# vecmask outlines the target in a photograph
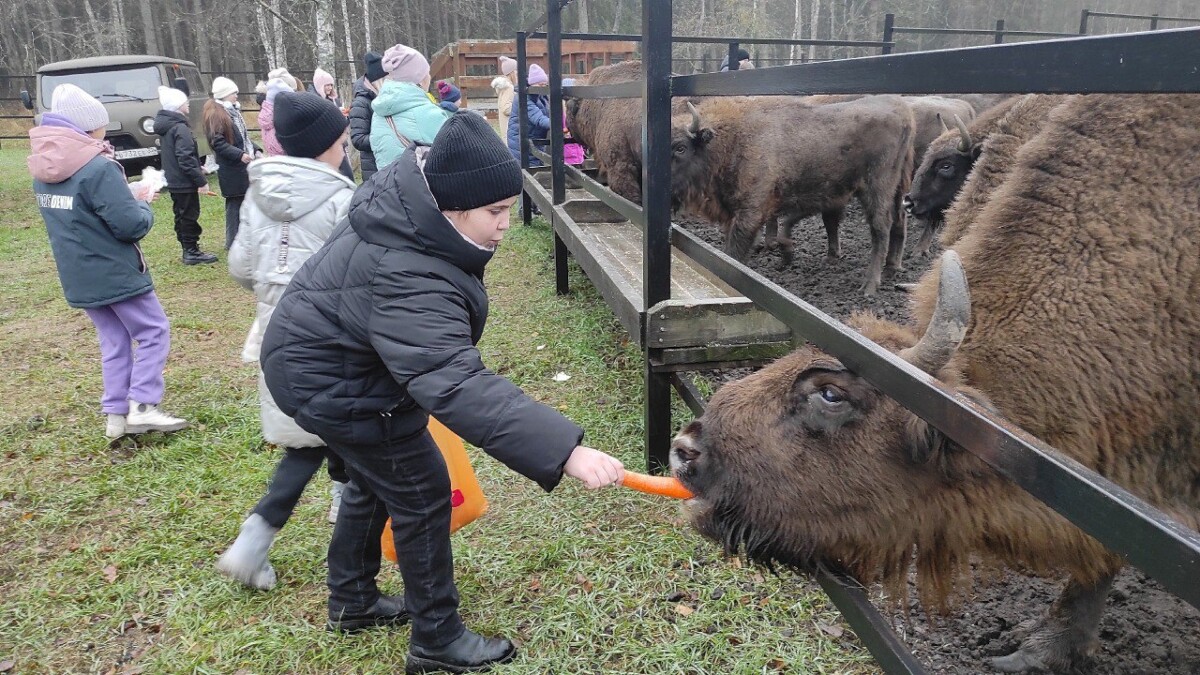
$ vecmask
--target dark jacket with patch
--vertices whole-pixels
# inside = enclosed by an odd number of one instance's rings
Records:
[[[372,118],[373,114],[372,104],[377,94],[365,85],[361,78],[354,83],[353,91],[354,95],[349,114],[349,131],[351,142],[360,153],[360,165],[364,181],[377,170],[375,157],[372,151],[370,139]]]
[[[218,164],[218,182],[223,197],[244,197],[249,188],[249,178],[247,165],[241,161],[244,154],[255,155],[257,149],[251,142],[249,147],[239,131],[238,125],[233,121],[234,113],[226,111],[229,115],[233,126],[232,142],[223,134],[207,134],[207,139]]]
[[[486,369],[476,348],[488,316],[488,298],[481,278],[492,253],[465,240],[439,210],[429,191],[414,151],[410,149],[355,192],[348,215],[323,248],[298,271],[276,308],[264,337],[260,360],[268,388],[281,409],[305,429],[332,444],[373,445],[401,441],[423,430],[431,413],[457,434],[549,491],[561,480],[563,465],[583,436],[583,430],[554,410],[533,400],[508,380]]]
[[[190,192],[206,185],[207,181],[200,163],[197,144],[190,128],[188,118],[180,112],[160,110],[154,120],[154,132],[161,137],[161,158],[168,191],[173,192]]]

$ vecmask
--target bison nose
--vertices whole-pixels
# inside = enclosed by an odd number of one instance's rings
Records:
[[[915,207],[913,200],[907,195],[905,195],[902,200],[903,207],[905,211],[908,215],[912,215]]]

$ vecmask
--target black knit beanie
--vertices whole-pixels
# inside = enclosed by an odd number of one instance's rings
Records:
[[[496,132],[482,116],[468,111],[462,111],[452,115],[443,125],[434,140],[427,156],[423,172],[440,211],[463,211],[481,207],[516,196],[522,191],[522,179],[520,166]]]
[[[316,158],[338,142],[348,125],[348,121],[335,104],[324,98],[308,92],[281,92],[274,98],[274,119],[276,136],[287,155],[295,157]]]
[[[386,77],[387,73],[383,68],[382,63],[382,55],[376,52],[366,52],[363,57],[365,66],[365,76],[367,80],[372,82]]]

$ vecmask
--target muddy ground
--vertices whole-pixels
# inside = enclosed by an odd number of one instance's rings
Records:
[[[1011,634],[1017,625],[1036,618],[1057,597],[1061,581],[1036,579],[1010,573],[998,580],[978,583],[975,592],[946,617],[928,617],[913,600],[906,619],[903,611],[892,611],[896,630],[934,674],[960,675],[995,672],[986,666],[989,657],[1007,654],[1017,647]],[[1200,612],[1174,597],[1132,568],[1121,573],[1109,598],[1100,631],[1101,649],[1090,672],[1100,675],[1200,674]],[[875,298],[864,298],[859,290],[869,257],[870,241],[865,222],[856,204],[851,206],[841,229],[843,259],[827,263],[825,233],[818,217],[809,219],[795,227],[795,263],[787,270],[777,270],[778,254],[772,251],[753,254],[750,266],[823,311],[842,319],[861,309],[898,321],[908,321],[908,295],[894,288],[894,282],[915,282],[928,267],[929,261],[906,259],[904,272],[882,286]],[[722,243],[717,227],[682,218],[681,223],[715,245]],[[912,248],[918,233],[910,227],[908,249]]]

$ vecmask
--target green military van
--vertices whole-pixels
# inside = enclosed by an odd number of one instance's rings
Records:
[[[126,55],[84,58],[51,63],[38,68],[36,76],[36,97],[25,91],[20,93],[25,107],[40,114],[49,110],[53,88],[64,83],[75,84],[102,102],[109,112],[110,121],[104,137],[115,147],[116,158],[125,167],[127,175],[136,175],[146,166],[161,168],[159,153],[160,138],[153,133],[153,120],[160,108],[157,87],[161,85],[178,88],[188,94],[191,127],[196,137],[202,157],[210,152],[202,130],[202,109],[207,98],[208,84],[195,64],[184,60],[152,55]]]

